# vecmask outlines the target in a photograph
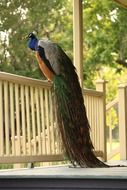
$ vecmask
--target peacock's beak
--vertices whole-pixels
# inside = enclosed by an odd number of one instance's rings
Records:
[[[22,39],[23,40],[27,40],[27,42],[29,38],[27,34],[26,36],[22,36],[21,40]]]
[[[29,36],[27,35],[23,38],[28,40],[29,38]]]

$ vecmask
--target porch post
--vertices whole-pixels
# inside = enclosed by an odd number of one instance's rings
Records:
[[[118,92],[119,92],[118,96],[118,100],[119,104],[118,103],[119,109],[118,109],[119,111],[119,130],[120,146],[120,160],[127,160],[127,86],[123,84],[121,84],[120,86],[119,84]]]
[[[100,145],[101,143],[101,148],[103,151],[103,160],[106,161],[107,161],[107,149],[106,134],[106,83],[108,82],[100,79],[96,81],[96,90],[99,91],[103,92],[102,102],[102,106],[101,119],[100,121],[102,121],[100,130],[100,134],[101,138],[100,138],[101,140]]]
[[[82,4],[82,0],[73,0],[73,47],[74,51],[73,49],[74,55],[74,64],[77,70],[78,75],[80,82],[82,88],[83,86],[83,17],[82,19],[83,15]]]

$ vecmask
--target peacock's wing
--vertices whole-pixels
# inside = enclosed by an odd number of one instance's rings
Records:
[[[72,71],[70,70],[75,69],[73,64],[72,63],[70,59],[58,44],[55,43],[48,40],[39,40],[38,45],[41,49],[42,47],[45,55],[46,60],[47,59],[50,64],[50,67],[51,65],[53,71],[54,71],[56,75],[60,75],[62,74],[67,75],[69,71]],[[41,57],[41,54],[39,50],[39,54]]]
[[[39,40],[38,45],[38,51],[41,58],[42,58],[43,55],[43,61],[46,63],[47,62],[50,64],[46,66],[50,67],[49,68],[53,70],[55,74],[59,75],[60,73],[60,49],[58,45],[48,40],[44,41],[45,40]],[[46,60],[48,61],[45,61]]]

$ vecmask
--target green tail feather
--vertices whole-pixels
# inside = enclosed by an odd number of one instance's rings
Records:
[[[54,76],[54,89],[56,98],[56,102],[58,122],[60,130],[63,143],[67,154],[71,162],[73,163],[75,162],[82,167],[109,167],[97,158],[94,154],[93,150],[94,148],[91,141],[89,132],[90,128],[85,109],[84,102],[80,86],[79,84],[77,75],[75,71],[72,71],[71,76],[59,75],[61,76]]]

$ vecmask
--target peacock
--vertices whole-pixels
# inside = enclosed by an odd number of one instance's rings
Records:
[[[53,86],[56,102],[56,106],[59,130],[60,130],[62,141],[68,158],[75,168],[75,166],[86,167],[93,167],[91,168],[100,167],[109,167],[109,166],[97,158],[94,153],[94,148],[90,136],[90,125],[87,117],[86,110],[82,93],[77,73],[76,74],[76,69],[73,64],[71,60],[59,45],[49,40],[39,40],[34,33],[29,33],[28,38],[28,47],[35,52],[35,53],[40,69],[47,79],[53,82]]]

